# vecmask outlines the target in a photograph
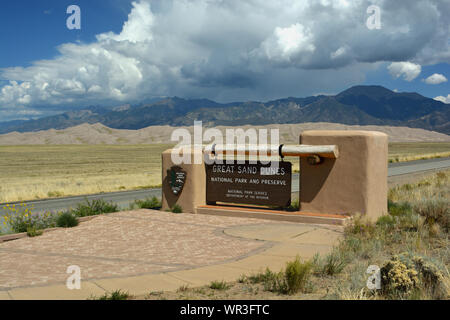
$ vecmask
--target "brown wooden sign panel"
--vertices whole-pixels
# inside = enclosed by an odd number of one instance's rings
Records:
[[[291,200],[292,164],[289,162],[274,162],[267,164],[258,163],[252,164],[248,161],[244,163],[235,162],[232,164],[216,164],[206,165],[206,197],[208,203],[221,202],[227,203],[246,204],[289,207]]]

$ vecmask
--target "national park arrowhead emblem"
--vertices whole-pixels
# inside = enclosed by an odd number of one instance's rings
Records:
[[[181,167],[177,166],[173,166],[173,167],[168,170],[167,170],[169,181],[169,183],[172,193],[177,196],[180,195],[183,189],[186,179],[187,174]]]

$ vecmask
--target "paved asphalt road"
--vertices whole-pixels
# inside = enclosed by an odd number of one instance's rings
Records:
[[[128,208],[130,204],[139,199],[143,199],[154,196],[161,197],[161,189],[144,189],[142,190],[117,192],[84,196],[78,196],[54,199],[30,201],[26,202],[28,206],[34,206],[34,212],[38,213],[40,212],[51,211],[55,212],[65,210],[85,201],[85,199],[91,200],[96,199],[102,199],[106,201],[111,201],[118,204],[121,209]],[[442,158],[426,160],[421,160],[401,163],[389,164],[388,176],[406,175],[412,173],[421,172],[431,170],[441,169],[450,167],[450,157],[446,158]],[[292,181],[292,192],[298,192],[299,180],[299,175],[294,173]],[[2,215],[3,208],[5,204],[0,204],[0,215]]]

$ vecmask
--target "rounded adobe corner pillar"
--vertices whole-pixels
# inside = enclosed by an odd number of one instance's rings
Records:
[[[339,157],[335,159],[324,158],[322,163],[318,165],[312,165],[305,159],[300,159],[300,211],[351,215],[360,214],[374,221],[380,216],[387,213],[387,204],[388,186],[387,182],[388,166],[388,136],[384,133],[372,131],[315,131],[304,131],[300,136],[300,143],[310,145],[337,145],[339,149]]]

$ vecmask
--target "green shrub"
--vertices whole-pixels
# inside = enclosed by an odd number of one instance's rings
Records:
[[[448,200],[428,200],[417,203],[414,207],[414,211],[425,219],[425,224],[430,227],[437,224],[443,228],[447,233],[450,227],[450,208]]]
[[[418,281],[416,287],[410,295],[414,295],[420,298],[424,297],[432,299],[448,299],[449,293],[445,283],[446,281],[444,274],[446,267],[441,263],[429,257],[419,255],[413,252],[403,253],[393,257],[393,260],[397,260],[404,264],[407,268],[412,269],[417,273]]]
[[[342,251],[355,254],[361,251],[363,246],[363,240],[357,237],[351,236],[347,236],[341,244],[341,249]]]
[[[287,263],[285,272],[285,276],[287,287],[287,294],[293,294],[304,290],[312,270],[312,266],[311,262],[304,262],[303,264],[297,256],[296,260]]]
[[[404,253],[392,257],[381,270],[382,282],[382,294],[389,298],[412,299],[419,299],[423,298],[434,299],[448,299],[448,294],[443,273],[439,269],[435,264],[425,257],[419,256],[413,253]]]
[[[29,227],[27,230],[27,236],[30,237],[35,237],[40,236],[44,233],[43,232],[42,230],[38,230],[34,227]]]
[[[390,215],[384,215],[380,217],[379,217],[376,223],[377,226],[387,231],[389,231],[393,229],[395,227],[396,223],[396,219],[394,216]]]
[[[152,197],[154,198],[148,198],[144,200],[136,200],[135,202],[138,207],[142,209],[157,209],[157,210],[161,209],[162,205],[161,201],[156,197]]]
[[[56,225],[59,227],[66,228],[70,228],[74,227],[78,225],[78,220],[76,216],[72,213],[70,212],[64,212],[59,215],[56,221]]]
[[[240,282],[242,283],[247,282],[253,284],[261,283],[264,287],[264,290],[284,294],[294,294],[300,291],[305,292],[309,289],[311,289],[311,283],[309,279],[313,269],[313,263],[309,261],[302,262],[298,256],[295,260],[287,263],[285,269],[285,270],[276,273],[267,268],[265,272],[258,273],[247,277],[241,277]]]
[[[424,286],[432,291],[435,295],[439,295],[444,292],[440,292],[443,286],[444,277],[442,273],[434,264],[429,261],[426,261],[423,257],[417,256],[413,256],[412,260],[417,271],[418,271],[419,275],[421,281]]]
[[[331,276],[332,275],[338,274],[342,272],[346,265],[346,260],[341,253],[333,252],[326,256],[324,268],[324,273]]]
[[[313,268],[313,264],[309,261],[301,262],[298,256],[295,260],[287,263],[285,270],[275,274],[271,273],[267,274],[269,276],[264,279],[264,287],[266,291],[276,292],[284,294],[294,294],[298,292],[305,292],[307,287],[309,284],[309,279]]]
[[[260,283],[266,283],[275,279],[276,275],[277,274],[273,272],[268,268],[265,269],[267,270],[263,273],[260,273],[246,277],[245,280],[253,284]]]
[[[118,205],[110,202],[107,202],[102,199],[95,199],[91,201],[86,199],[86,203],[81,203],[77,205],[77,208],[71,211],[75,216],[80,217],[92,216],[107,213],[118,212]]]
[[[106,293],[102,296],[101,296],[96,300],[126,300],[130,298],[130,297],[129,293],[121,290],[116,290],[110,293]]]
[[[12,232],[17,233],[21,233],[26,232],[30,229],[40,230],[50,228],[56,225],[55,221],[55,217],[52,213],[33,214],[32,209],[28,208],[26,204],[21,204],[17,206],[15,205],[10,206],[10,205],[5,206],[4,209],[6,212],[2,218],[3,220],[3,224],[8,226]]]
[[[397,256],[395,256],[383,266],[380,271],[381,273],[381,278],[382,294],[389,297],[394,298],[402,298],[406,297],[414,292],[418,288],[419,280],[417,271],[412,268],[410,268],[401,261],[399,260]]]
[[[177,204],[176,204],[171,208],[171,212],[174,213],[182,213],[183,211],[182,212],[182,207]]]
[[[284,271],[280,271],[279,273],[275,273],[273,277],[268,279],[263,283],[264,285],[264,290],[272,292],[277,292],[283,294],[288,294],[289,290],[286,280]]]
[[[212,281],[209,287],[214,290],[226,290],[230,288],[230,285],[223,281]]]
[[[420,224],[419,215],[412,211],[402,216],[396,218],[398,219],[396,226],[399,229],[405,231],[412,231],[414,232],[418,230]]]
[[[315,255],[312,262],[313,269],[315,274],[320,275],[325,275],[332,276],[341,273],[347,264],[347,260],[340,251],[335,250],[329,254],[322,260],[319,255]],[[354,250],[361,250],[361,244],[362,243],[358,242],[358,248]]]
[[[388,202],[388,210],[390,215],[393,216],[401,216],[412,212],[412,205],[407,202],[405,202],[397,203],[390,200]]]

